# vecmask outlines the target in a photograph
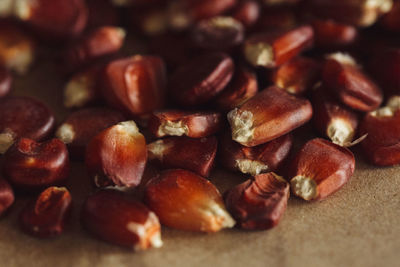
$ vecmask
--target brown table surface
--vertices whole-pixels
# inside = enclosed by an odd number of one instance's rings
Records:
[[[326,267],[333,266],[399,266],[400,238],[400,167],[375,168],[365,163],[361,157],[357,155],[357,167],[354,176],[344,188],[323,202],[307,203],[295,198],[291,198],[286,212],[280,224],[275,228],[268,231],[248,232],[235,229],[225,230],[215,234],[200,234],[163,228],[162,235],[164,244],[162,248],[134,254],[131,250],[111,245],[93,238],[83,230],[79,223],[79,212],[83,199],[92,188],[86,175],[82,163],[74,163],[67,187],[71,190],[74,201],[74,210],[70,225],[64,234],[57,238],[49,240],[39,240],[21,233],[17,224],[17,216],[26,199],[19,198],[7,216],[0,219],[0,266],[54,266],[58,267],[85,266],[216,266],[283,266],[322,266]],[[66,112],[63,108],[60,94],[63,84],[54,64],[41,59],[27,76],[16,80],[14,94],[35,96],[46,101],[56,113],[58,123],[65,117]],[[210,178],[222,192],[243,180],[235,175],[221,171],[214,171]]]

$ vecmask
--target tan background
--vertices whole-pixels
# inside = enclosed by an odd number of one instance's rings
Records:
[[[96,240],[85,232],[79,224],[79,212],[83,199],[92,188],[85,174],[83,164],[74,163],[68,185],[74,198],[74,211],[70,226],[62,236],[51,240],[39,240],[21,233],[17,226],[17,214],[27,199],[19,199],[7,216],[0,219],[0,266],[55,266],[59,267],[84,266],[215,266],[291,266],[295,267],[310,266],[358,266],[362,267],[375,266],[399,266],[400,240],[400,167],[377,169],[365,164],[358,156],[356,174],[343,189],[323,202],[307,203],[294,198],[290,199],[287,211],[279,226],[269,231],[249,232],[233,229],[214,234],[202,234],[178,231],[164,228],[162,234],[164,242],[163,248],[134,254],[128,249],[118,247]],[[17,80],[15,94],[31,95],[44,99],[57,114],[58,122],[66,115],[61,103],[60,94],[63,84],[57,72],[54,63],[38,63],[28,76]],[[242,180],[236,175],[215,170],[210,179],[223,191]]]

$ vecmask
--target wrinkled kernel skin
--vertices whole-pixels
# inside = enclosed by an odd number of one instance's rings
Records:
[[[365,156],[368,160],[371,163],[378,166],[390,166],[400,164],[400,112],[398,109],[393,116],[383,117],[375,117],[368,113],[363,119],[360,124],[359,134],[361,135],[368,134],[367,138],[361,143]]]
[[[36,200],[28,203],[22,210],[19,216],[19,223],[22,230],[26,233],[39,238],[49,238],[59,236],[64,230],[66,222],[69,218],[72,207],[72,198],[69,192],[66,188],[49,187],[49,188],[42,192]]]
[[[316,130],[325,137],[329,137],[328,134],[328,128],[331,122],[336,119],[342,119],[350,125],[354,132],[354,135],[357,131],[358,123],[358,117],[357,113],[338,102],[335,99],[331,94],[322,87],[317,89],[313,93],[312,97],[313,113],[313,124]]]
[[[127,133],[120,133],[117,124],[100,132],[91,140],[87,146],[85,160],[85,164],[90,177],[93,179],[96,186],[101,187],[112,185],[131,187],[135,187],[140,183],[145,167],[147,159],[147,152],[145,139],[143,135],[138,132],[133,136]]]
[[[268,166],[268,171],[277,171],[289,154],[293,143],[293,139],[290,133],[266,143],[253,147],[245,147],[232,140],[229,131],[220,137],[219,160],[224,167],[233,171],[241,171],[236,164],[236,160],[246,159],[261,162]]]
[[[332,59],[328,59],[325,63],[323,69],[323,81],[326,86],[339,98],[341,102],[353,109],[361,111],[372,111],[379,107],[383,100],[383,96],[380,88],[359,69],[357,67],[346,64],[342,64]]]
[[[3,172],[5,178],[14,186],[26,190],[31,190],[36,191],[52,185],[58,185],[63,183],[68,178],[70,167],[68,152],[67,148],[64,143],[57,139],[52,139],[46,142],[38,143],[31,139],[23,138],[15,142],[7,151],[4,155]]]
[[[20,137],[24,137],[36,140],[41,140],[47,138],[51,133],[54,127],[55,119],[51,111],[41,102],[32,98],[26,97],[8,97],[6,98],[0,99],[0,133],[2,133],[8,129],[12,131],[16,138]]]
[[[133,222],[143,226],[148,218],[150,211],[146,206],[139,202],[131,196],[119,191],[108,189],[105,190],[101,190],[88,197],[83,206],[81,213],[81,221],[85,228],[95,236],[101,239],[114,244],[122,246],[127,246],[132,247],[140,242],[140,237],[131,231],[128,230],[127,225],[128,223]],[[160,232],[160,223],[156,223],[151,227],[154,227],[154,232]]]
[[[167,110],[165,111],[158,111],[153,113],[150,117],[148,123],[148,129],[154,136],[159,137],[165,136],[159,134],[159,129],[162,124],[168,122],[175,122],[182,121],[188,130],[187,136],[193,138],[200,138],[209,136],[214,134],[220,130],[222,122],[221,114],[214,112],[193,112],[174,110]]]
[[[189,107],[198,106],[206,103],[211,100],[227,86],[233,75],[234,69],[234,62],[228,55],[221,53],[213,53],[198,57],[186,63],[176,70],[171,77],[168,87],[175,102],[182,106]]]
[[[13,190],[6,180],[1,177],[0,178],[0,217],[7,211],[14,202],[15,199]]]
[[[120,32],[120,28],[107,26],[105,26],[97,29],[88,34],[72,45],[65,51],[64,60],[70,70],[73,71],[94,61],[95,59],[118,52],[122,46],[124,42],[124,36]]]
[[[312,116],[312,109],[311,104],[308,100],[288,94],[287,92],[275,86],[272,86],[260,92],[241,106],[239,109],[239,113],[246,111],[252,112],[254,121],[253,122],[254,133],[252,139],[241,143],[242,145],[250,147],[259,145],[275,139],[287,133],[304,124],[310,120]],[[232,129],[232,123],[230,120],[231,127]]]
[[[309,141],[302,147],[291,164],[289,170],[289,177],[291,179],[297,176],[304,176],[313,180],[317,185],[317,194],[313,200],[322,200],[339,190],[342,186],[348,182],[354,172],[355,166],[355,159],[353,154],[349,149],[342,147],[324,139],[317,138]]]
[[[170,137],[163,139],[163,146],[168,147],[163,153],[161,158],[156,157],[152,160],[149,153],[149,159],[156,163],[159,166],[164,169],[178,168],[190,170],[204,177],[208,177],[211,170],[214,165],[214,161],[217,150],[217,141],[216,137],[212,136],[211,137],[201,138],[175,137]]]
[[[216,187],[209,181],[189,171],[177,169],[171,170],[163,171],[148,182],[145,193],[145,203],[156,213],[159,218],[161,223],[166,226],[182,230],[208,232],[218,232],[222,226],[213,224],[211,216],[207,214],[205,209],[213,205],[217,205],[224,210],[224,206],[222,198]]]
[[[132,116],[138,116],[147,114],[164,106],[165,99],[166,71],[164,63],[161,58],[153,56],[135,56],[127,58],[115,60],[111,62],[105,67],[104,76],[104,86],[102,91],[103,97],[110,106],[128,113]]]
[[[238,185],[230,190],[225,195],[225,202],[228,210],[237,221],[237,226],[244,229],[251,230],[266,230],[270,229],[278,224],[286,209],[288,200],[290,193],[290,185],[284,180],[279,180],[271,173],[254,176],[254,179],[250,179],[243,183]]]
[[[87,145],[94,136],[103,130],[125,120],[125,116],[121,112],[114,110],[106,108],[85,108],[72,113],[66,118],[62,125],[66,124],[71,125],[75,134],[73,140],[69,143],[67,145],[71,156],[77,159],[84,159],[86,147]]]
[[[25,21],[45,39],[56,39],[60,40],[78,36],[84,29],[87,23],[88,13],[85,2],[82,0],[71,0],[67,1],[61,0],[38,0],[29,5],[31,12],[29,18],[21,18]]]
[[[1,65],[0,67],[0,98],[1,98],[7,95],[11,90],[12,81],[12,77],[9,71],[3,67]]]
[[[224,111],[228,111],[240,105],[255,95],[258,91],[258,87],[257,78],[254,72],[247,68],[243,67],[238,67],[235,71],[234,75],[231,81],[228,85],[217,97],[215,101],[216,105],[220,110]]]

